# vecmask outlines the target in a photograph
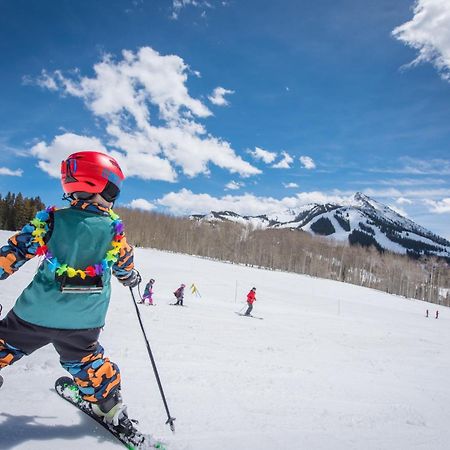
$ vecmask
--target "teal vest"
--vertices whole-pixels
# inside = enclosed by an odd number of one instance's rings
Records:
[[[55,279],[55,273],[51,271],[48,262],[44,260],[32,281],[17,300],[13,310],[23,320],[44,327],[60,329],[83,329],[103,327],[110,299],[110,286],[111,270],[106,270],[102,277],[104,287],[100,293],[69,293],[61,292],[60,285]],[[84,269],[88,266],[100,263],[111,246],[111,242],[114,236],[112,222],[109,217],[74,208],[68,208],[55,211],[54,216],[53,232],[47,244],[50,251],[58,260],[61,264],[65,263],[74,268]]]

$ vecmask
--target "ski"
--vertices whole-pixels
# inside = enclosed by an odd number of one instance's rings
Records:
[[[264,318],[262,317],[250,315],[243,314],[239,312],[234,312],[238,315],[244,317],[250,317],[256,319],[263,320]]]
[[[2,376],[0,374],[0,389],[3,384],[3,380],[4,381]]]
[[[55,389],[58,395],[65,400],[90,417],[109,432],[127,448],[130,450],[151,450],[155,449],[166,450],[166,448],[162,443],[157,441],[149,435],[144,435],[136,429],[134,433],[128,436],[123,433],[121,433],[108,423],[104,422],[102,418],[98,416],[92,411],[91,404],[82,399],[80,392],[73,379],[68,377],[61,377],[55,381]],[[136,421],[131,422],[136,423]]]

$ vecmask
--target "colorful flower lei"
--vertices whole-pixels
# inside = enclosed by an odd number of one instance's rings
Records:
[[[111,243],[111,249],[107,251],[105,256],[100,263],[89,266],[83,269],[76,269],[64,263],[60,263],[54,255],[50,251],[44,241],[44,237],[48,231],[49,227],[47,222],[51,213],[57,209],[53,206],[37,213],[35,218],[30,222],[36,229],[31,233],[34,237],[33,242],[39,244],[35,255],[44,256],[49,265],[50,270],[60,276],[67,275],[70,279],[78,275],[84,280],[87,277],[101,276],[105,271],[109,270],[118,259],[121,246],[121,241],[124,236],[124,226],[119,216],[111,209],[108,210],[109,217],[112,221],[115,235]]]

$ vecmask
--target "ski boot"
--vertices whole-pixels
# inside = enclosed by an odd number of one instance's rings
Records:
[[[117,389],[112,396],[101,402],[92,404],[92,411],[97,415],[103,418],[104,422],[111,426],[119,432],[124,434],[125,436],[129,436],[135,434],[136,430],[132,422],[128,417],[127,412],[127,407],[123,404],[120,392]]]

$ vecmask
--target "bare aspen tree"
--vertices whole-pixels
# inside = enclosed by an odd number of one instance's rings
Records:
[[[202,256],[229,262],[311,275],[365,286],[404,296],[447,305],[450,303],[450,271],[448,261],[434,257],[424,257],[416,259],[386,251],[381,253],[373,247],[351,246],[294,229],[269,229],[265,230],[228,221],[216,222],[207,222],[169,215],[126,208],[119,208],[118,212],[126,224],[128,239],[133,245]]]

